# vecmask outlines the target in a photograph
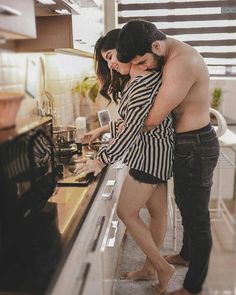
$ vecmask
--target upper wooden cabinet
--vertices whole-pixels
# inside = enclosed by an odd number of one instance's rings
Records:
[[[90,0],[86,2],[87,7],[80,7],[80,15],[76,14],[76,10],[77,6],[72,3],[77,3],[76,0],[55,0],[55,4],[49,5],[44,5],[35,0],[0,0],[0,14],[1,10],[5,14],[0,16],[0,35],[8,39],[13,39],[15,42],[6,42],[6,44],[0,44],[0,49],[7,49],[18,52],[38,52],[57,51],[61,53],[67,53],[79,55],[93,59],[94,44],[103,32],[103,5],[97,5],[91,6]],[[59,15],[57,10],[66,9],[69,15]],[[22,15],[10,15],[10,9],[13,13],[17,11]],[[29,32],[33,27],[34,35],[30,35]],[[73,8],[70,9],[69,3],[73,4]],[[6,6],[11,7],[7,12]],[[25,29],[25,35],[21,32]],[[15,20],[19,22],[18,24]]]
[[[71,14],[67,16],[52,16],[36,17],[37,39],[21,40],[16,41],[16,52],[33,52],[52,51],[56,48],[73,48],[72,25],[72,21]]]
[[[0,38],[5,39],[21,39],[36,38],[35,12],[34,7],[34,0],[0,0]]]

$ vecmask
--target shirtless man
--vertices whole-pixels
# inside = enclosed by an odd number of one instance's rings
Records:
[[[175,199],[181,213],[184,230],[183,247],[178,255],[166,256],[167,262],[189,265],[182,288],[169,294],[176,295],[202,294],[202,287],[207,274],[212,242],[208,207],[212,182],[213,172],[219,156],[219,144],[215,133],[210,124],[209,111],[209,76],[206,64],[200,54],[190,46],[173,38],[167,37],[160,31],[152,23],[140,20],[134,20],[127,23],[122,29],[117,45],[118,60],[122,62],[132,62],[143,66],[144,69],[154,69],[157,61],[163,64],[163,71],[162,84],[153,106],[145,122],[147,127],[160,124],[171,111],[174,117],[176,136],[175,141],[174,178],[174,187]],[[146,261],[145,267],[150,270],[150,262]]]

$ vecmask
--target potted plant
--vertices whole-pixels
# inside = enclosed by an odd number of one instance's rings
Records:
[[[218,110],[219,110],[219,108],[223,100],[222,101],[222,96],[223,92],[221,88],[219,87],[215,87],[217,88],[214,88],[212,95],[211,103],[210,104],[211,108]]]
[[[94,104],[98,95],[100,86],[98,79],[94,76],[87,76],[83,78],[82,78],[72,90],[73,94],[79,94],[78,98],[77,96],[76,98],[75,105],[79,105],[79,107],[76,107],[76,115],[84,116],[89,117],[91,114],[91,102]]]
[[[223,100],[222,101],[222,96],[223,92],[221,88],[219,87],[215,87],[213,90],[212,94],[212,98],[210,103],[210,107],[218,111],[219,111],[220,106]],[[216,124],[217,121],[215,116],[211,113],[210,114],[211,122],[212,124]]]

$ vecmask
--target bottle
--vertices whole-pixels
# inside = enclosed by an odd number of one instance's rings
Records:
[[[85,117],[79,116],[81,117],[77,117],[75,121],[76,133],[76,142],[81,143],[85,133],[86,133],[86,117]]]

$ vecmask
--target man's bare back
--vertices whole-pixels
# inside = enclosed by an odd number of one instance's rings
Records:
[[[205,126],[209,123],[209,77],[207,67],[201,55],[192,47],[184,43],[172,38],[167,38],[164,45],[161,49],[164,56],[165,64],[164,62],[162,85],[153,106],[145,123],[145,125],[150,126],[161,123],[167,114],[172,111],[173,112],[175,129],[176,133],[189,131],[201,128]],[[155,53],[155,45],[153,48],[153,53]]]
[[[208,71],[203,59],[197,51],[188,45],[177,41],[176,52],[174,57],[172,61],[176,60],[176,64],[173,65],[173,67],[178,64],[184,68],[186,61],[186,70],[191,78],[192,75],[194,82],[189,91],[183,100],[173,111],[175,122],[175,128],[176,132],[183,132],[198,129],[205,126],[209,123],[209,78]],[[168,70],[168,59],[166,65],[164,70]],[[194,69],[194,72],[191,70]]]

